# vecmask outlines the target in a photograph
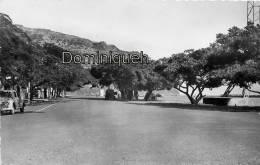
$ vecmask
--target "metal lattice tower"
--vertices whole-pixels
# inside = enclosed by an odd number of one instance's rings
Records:
[[[255,25],[259,24],[260,26],[260,2],[258,1],[247,1],[247,24],[252,23]]]

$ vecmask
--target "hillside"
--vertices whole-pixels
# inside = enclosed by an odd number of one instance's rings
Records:
[[[100,42],[95,42],[88,39],[83,38],[71,35],[61,33],[46,29],[37,29],[25,27],[21,25],[16,25],[26,33],[31,38],[32,42],[42,45],[45,43],[52,43],[66,50],[77,53],[81,54],[88,53],[93,53],[97,51],[97,50],[102,51],[120,51],[116,46],[107,44],[104,41]]]
[[[50,86],[59,90],[66,89],[76,89],[82,86],[82,85],[95,79],[91,76],[90,72],[79,65],[73,64],[63,65],[62,62],[61,55],[64,49],[59,47],[52,44],[45,44],[44,47],[37,44],[25,31],[14,25],[11,19],[8,15],[0,13],[0,76],[0,80],[3,85],[7,88],[11,88],[11,86],[18,84],[24,87],[28,86],[28,81],[34,88],[41,87],[45,87]],[[10,80],[5,79],[7,76],[12,78]]]

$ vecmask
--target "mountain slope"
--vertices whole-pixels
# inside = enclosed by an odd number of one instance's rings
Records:
[[[52,43],[66,50],[77,53],[81,54],[86,53],[93,53],[99,50],[100,51],[117,51],[115,52],[121,51],[115,46],[106,44],[104,41],[100,42],[94,42],[90,40],[71,35],[65,34],[58,32],[53,31],[46,29],[40,29],[28,28],[21,25],[16,25],[25,32],[26,32],[28,36],[32,39],[32,41],[41,45],[45,43]]]

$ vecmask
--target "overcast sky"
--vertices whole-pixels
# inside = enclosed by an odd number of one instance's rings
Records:
[[[242,1],[238,2],[191,2],[167,0],[0,0],[0,12],[4,12],[10,16],[16,24],[21,24],[28,27],[39,28],[45,28],[90,39],[94,41],[104,41],[110,44],[114,44],[120,49],[129,51],[133,50],[140,51],[142,50],[155,59],[163,57],[192,48],[196,49],[205,47],[215,40],[216,33],[226,33],[228,29],[233,26],[244,27],[246,24],[246,2]]]

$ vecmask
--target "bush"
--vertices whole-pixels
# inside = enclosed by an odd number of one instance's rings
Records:
[[[162,95],[158,93],[154,96],[158,97],[162,97]]]
[[[156,95],[153,93],[151,95],[151,101],[156,101],[157,99]]]
[[[115,100],[116,99],[115,95],[118,94],[112,89],[107,89],[105,95],[105,100]]]
[[[153,93],[151,93],[147,92],[145,95],[144,100],[147,101],[156,101],[157,100],[157,96]]]

